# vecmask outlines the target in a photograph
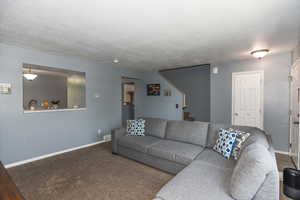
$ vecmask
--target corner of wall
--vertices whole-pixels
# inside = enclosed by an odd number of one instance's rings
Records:
[[[300,40],[297,45],[292,52],[292,64],[293,64],[298,61],[300,60]]]

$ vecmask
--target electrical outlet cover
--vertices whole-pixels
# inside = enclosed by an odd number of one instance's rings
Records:
[[[7,83],[0,83],[0,94],[11,94],[11,84]]]
[[[103,136],[104,141],[110,141],[111,139],[111,135],[110,134],[108,135],[104,135],[104,138]]]

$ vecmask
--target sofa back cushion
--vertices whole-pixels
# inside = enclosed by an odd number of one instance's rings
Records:
[[[179,121],[171,120],[173,121],[168,121],[167,125],[166,138],[170,140],[172,140],[199,145],[205,147],[207,138],[208,127],[209,123],[205,122],[195,121]]]
[[[227,124],[214,123],[210,123],[209,126],[209,128],[207,138],[207,144],[206,146],[210,148],[213,148],[216,143],[216,142],[218,138],[219,131],[222,127],[222,129],[227,129],[231,127],[231,125]]]
[[[273,169],[276,165],[274,167],[274,162],[271,154],[266,147],[258,143],[253,143],[245,148],[242,153],[234,169],[232,174],[230,186],[230,190],[231,194],[234,199],[252,199],[255,195],[263,183],[267,176]]]
[[[161,138],[165,138],[167,124],[167,120],[156,118],[143,118],[145,121],[145,135],[153,136],[156,137]]]
[[[247,139],[243,145],[242,149],[254,143],[259,144],[263,146],[268,149],[270,148],[270,146],[271,142],[269,138],[264,131],[258,128],[252,128],[248,131],[251,135]]]

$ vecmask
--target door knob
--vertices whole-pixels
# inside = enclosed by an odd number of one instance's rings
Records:
[[[238,113],[234,113],[235,116],[238,116]]]

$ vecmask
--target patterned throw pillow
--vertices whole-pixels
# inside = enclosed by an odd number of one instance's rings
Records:
[[[233,145],[235,141],[236,137],[236,133],[228,130],[222,129],[220,129],[219,132],[219,137],[216,142],[215,146],[212,148],[216,151],[222,155],[226,158],[229,159],[231,155]]]
[[[145,120],[141,119],[137,119],[139,120],[127,120],[127,132],[128,134],[126,135],[133,136],[145,136]]]
[[[239,158],[241,151],[242,146],[250,135],[250,133],[244,132],[243,131],[235,130],[231,129],[231,131],[234,131],[237,135],[235,141],[233,145],[232,154],[231,152],[232,157],[236,160]]]

